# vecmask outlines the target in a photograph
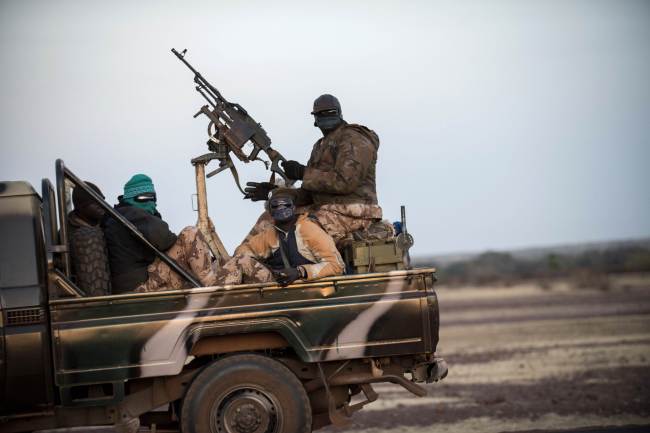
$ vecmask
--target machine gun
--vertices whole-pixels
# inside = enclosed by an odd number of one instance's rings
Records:
[[[191,161],[195,169],[197,192],[197,206],[198,216],[197,227],[204,236],[215,258],[222,264],[230,257],[217,233],[208,213],[205,166],[213,160],[219,160],[219,167],[206,175],[209,178],[229,168],[238,188],[244,195],[245,193],[241,186],[238,173],[231,157],[231,153],[245,163],[258,160],[263,162],[272,171],[271,182],[275,184],[275,174],[279,175],[288,187],[295,182],[288,178],[280,166],[280,162],[286,159],[271,147],[271,140],[264,129],[238,104],[227,101],[215,87],[211,84],[185,59],[186,49],[180,52],[172,48],[171,52],[194,73],[195,88],[209,104],[204,106],[194,115],[194,119],[203,113],[210,120],[207,130],[209,138],[207,142],[209,153],[196,157]],[[251,142],[253,149],[248,155],[244,150],[244,146]],[[260,152],[264,152],[269,157],[270,162],[260,159]]]
[[[202,114],[208,117],[210,121],[207,131],[209,138],[207,143],[212,159],[217,159],[220,163],[219,168],[208,173],[206,177],[211,177],[225,170],[230,169],[239,190],[245,194],[241,186],[236,168],[230,155],[232,153],[240,160],[246,163],[256,160],[261,161],[273,172],[272,183],[276,173],[290,186],[294,182],[288,178],[280,166],[280,162],[286,160],[279,152],[271,148],[271,140],[262,126],[253,119],[241,105],[227,101],[215,87],[211,84],[185,59],[186,49],[180,52],[172,48],[172,53],[188,67],[194,74],[195,89],[202,95],[209,105],[205,105],[194,115],[194,119]],[[244,147],[247,143],[251,143],[253,148],[249,155],[244,151]],[[261,159],[259,154],[263,151],[269,157],[270,162]]]

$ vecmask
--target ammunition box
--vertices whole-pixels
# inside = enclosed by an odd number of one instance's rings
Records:
[[[403,252],[396,243],[395,239],[389,239],[387,240],[375,240],[351,241],[342,248],[343,257],[346,263],[348,273],[355,273],[384,272],[394,270],[400,270],[404,269]]]

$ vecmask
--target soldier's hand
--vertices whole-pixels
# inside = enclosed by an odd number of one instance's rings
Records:
[[[305,166],[298,162],[294,160],[290,160],[288,161],[282,161],[281,164],[284,171],[287,177],[293,180],[302,180],[304,176]]]
[[[244,190],[245,192],[244,199],[249,199],[252,201],[258,201],[267,200],[270,192],[277,187],[277,186],[269,182],[247,182],[246,187]]]
[[[302,268],[288,268],[281,271],[273,271],[273,275],[277,282],[282,286],[286,286],[291,284],[296,280],[304,277]]]

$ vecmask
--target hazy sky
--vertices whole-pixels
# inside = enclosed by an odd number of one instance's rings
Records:
[[[229,100],[241,103],[264,127],[283,156],[305,162],[319,133],[309,113],[314,97],[329,91],[340,98],[345,119],[375,129],[381,140],[378,165],[378,194],[386,218],[398,219],[400,203],[407,206],[409,228],[415,237],[414,254],[456,252],[650,236],[650,1],[578,1],[266,2],[0,1],[0,180],[26,180],[38,187],[42,177],[54,178],[54,160],[60,156],[77,175],[97,183],[113,203],[130,175],[143,171],[155,180],[161,213],[176,231],[197,220],[190,203],[195,184],[190,158],[206,152],[206,118],[192,119],[204,100],[194,91],[191,73],[169,52],[172,47],[189,50],[187,57]],[[210,213],[225,244],[232,251],[259,216],[263,205],[244,201],[227,172],[208,180]],[[260,163],[239,168],[244,181],[269,178]]]

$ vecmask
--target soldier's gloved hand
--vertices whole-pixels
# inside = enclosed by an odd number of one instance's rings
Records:
[[[297,268],[288,268],[281,271],[273,271],[274,277],[278,283],[282,286],[286,286],[291,284],[298,279],[305,278],[304,270],[301,266]]]
[[[252,201],[258,201],[267,200],[270,192],[278,186],[268,182],[247,182],[246,187],[244,190],[245,192],[244,199],[249,199]]]
[[[294,160],[290,160],[288,161],[282,161],[281,164],[284,171],[287,177],[293,180],[302,180],[304,176],[305,166],[298,162]]]

